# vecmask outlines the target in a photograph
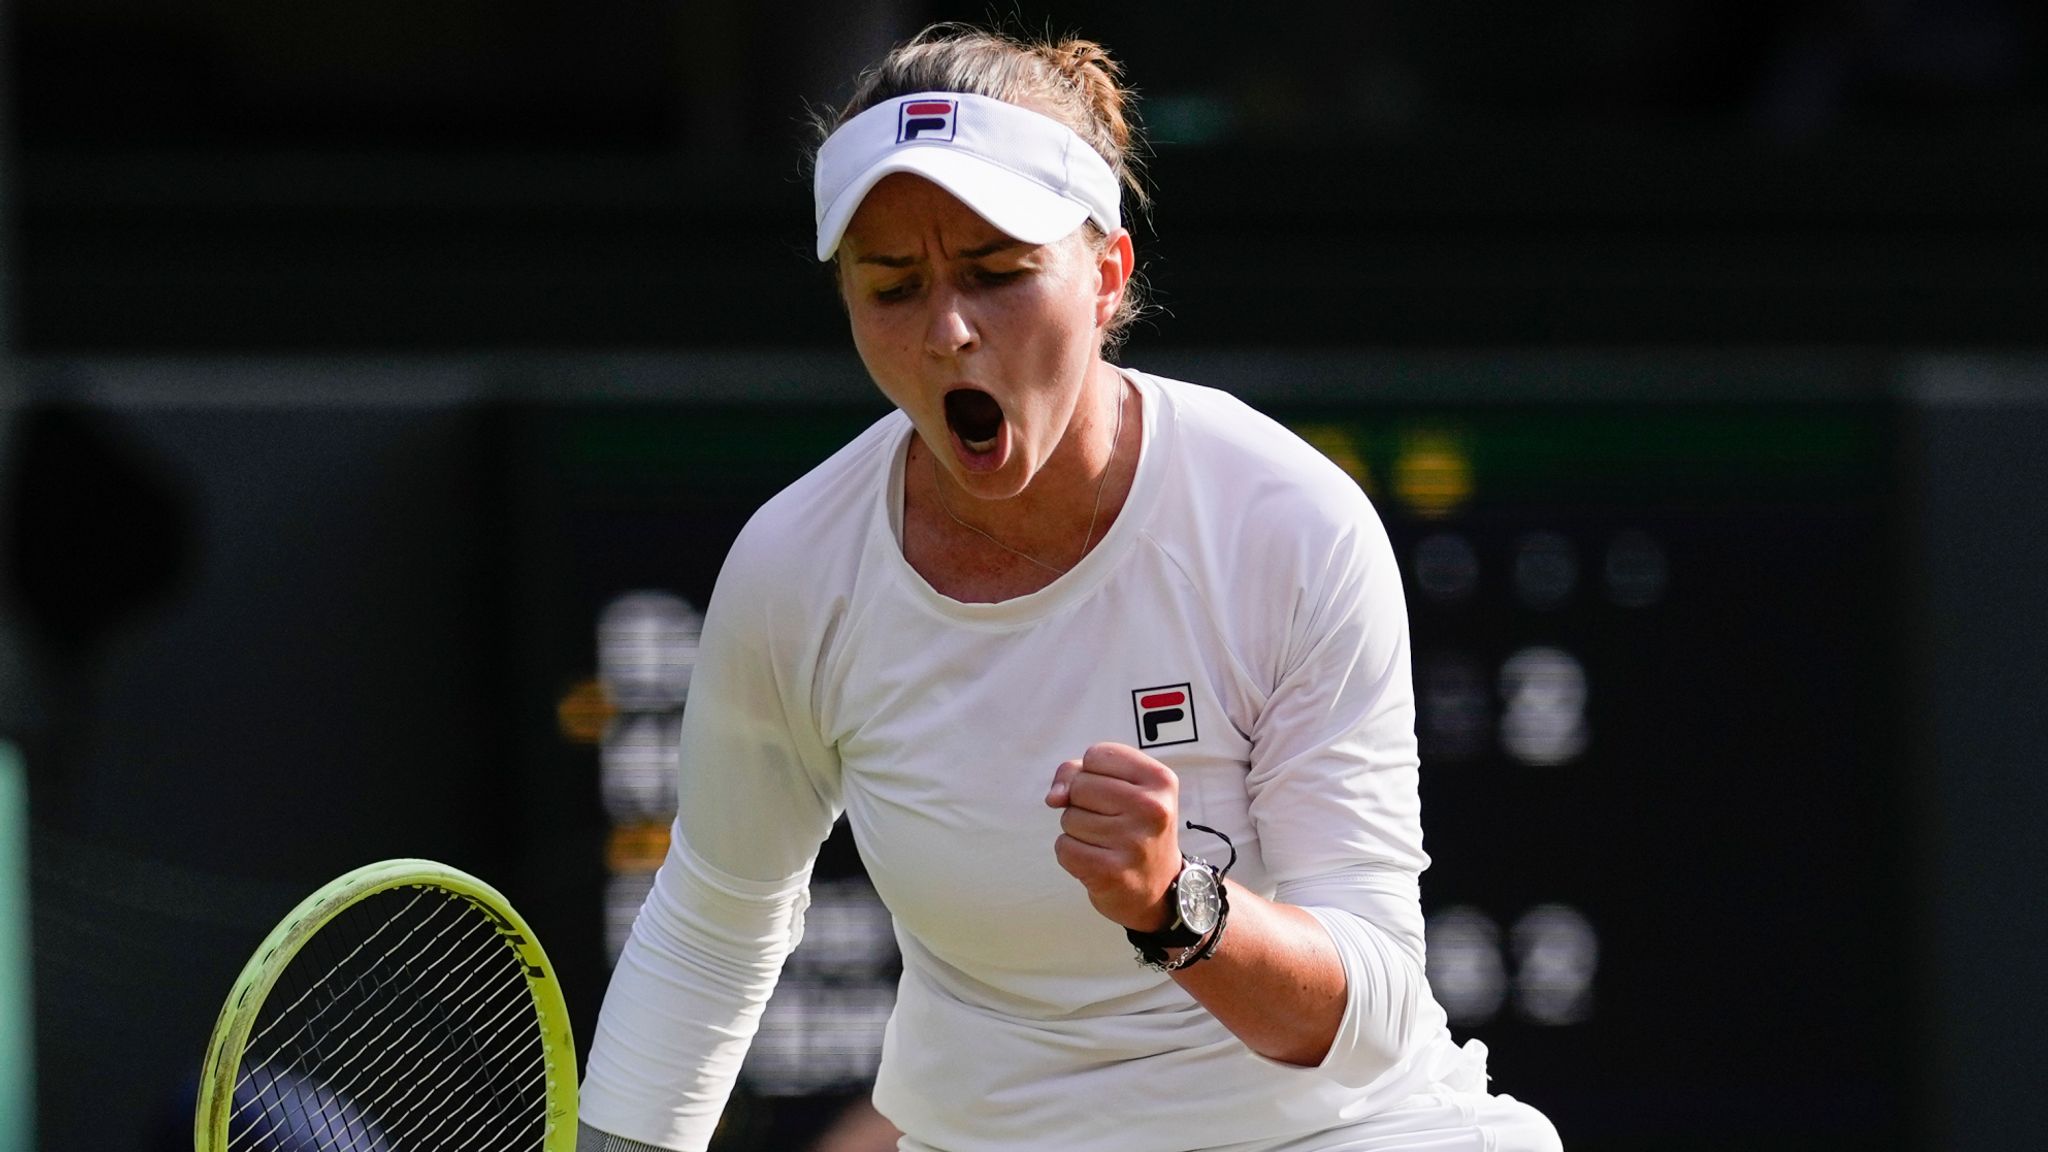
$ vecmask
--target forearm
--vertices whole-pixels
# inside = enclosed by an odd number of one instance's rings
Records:
[[[1227,880],[1230,912],[1224,934],[1210,957],[1172,973],[1178,984],[1257,1054],[1286,1063],[1312,1067],[1323,1061],[1337,1035],[1347,1004],[1347,978],[1328,930],[1304,909],[1261,897]]]
[[[1295,881],[1279,893],[1285,900],[1266,899],[1226,879],[1231,911],[1209,955],[1173,972],[1181,986],[1256,1053],[1270,1060],[1316,1068],[1342,1083],[1362,1087],[1399,1061],[1411,1047],[1430,1001],[1422,966],[1422,938],[1413,871],[1397,864],[1368,867],[1362,863]],[[1188,867],[1178,845],[1177,779],[1167,767],[1127,746],[1100,743],[1058,769],[1046,803],[1064,809],[1054,853],[1063,868],[1080,880],[1096,910],[1115,923],[1144,934],[1163,932],[1178,922],[1178,881]]]
[[[800,921],[807,871],[778,882],[747,881],[718,872],[691,853],[685,841],[677,836],[615,970],[600,1013],[581,1093],[581,1117],[599,1129],[665,1148],[702,1148],[707,1144]]]

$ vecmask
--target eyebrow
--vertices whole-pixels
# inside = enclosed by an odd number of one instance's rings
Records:
[[[978,247],[961,251],[958,255],[965,259],[977,259],[1014,249],[1034,246],[1024,241],[1005,236]]]
[[[1018,248],[1033,247],[1028,242],[1008,237],[1002,237],[986,244],[960,251],[957,257],[970,260],[979,259],[1002,252]],[[887,268],[908,268],[919,262],[917,257],[884,255],[861,255],[855,259],[857,264],[874,265]]]

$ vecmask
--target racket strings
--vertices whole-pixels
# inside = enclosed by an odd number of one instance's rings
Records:
[[[329,1036],[367,1005],[373,1021],[396,1001],[365,996],[365,985],[375,970],[436,918],[442,909],[433,907],[425,919],[390,944],[383,956],[363,962],[374,967],[350,980],[337,978],[343,966],[361,957],[367,946],[413,909],[417,896],[337,961],[333,960],[333,943],[346,929],[340,927],[313,937],[303,958],[316,951],[331,961],[258,1037],[263,1037],[291,1018],[314,994],[324,994],[319,1008],[304,1016],[297,1029],[270,1045],[271,1057],[253,1055],[261,1049],[254,1038],[245,1049],[245,1072],[237,1083],[238,1089],[259,1076],[270,1087],[293,1084],[296,1078],[313,1073],[325,1050],[340,1047]],[[241,1134],[260,1142],[269,1140],[293,1117],[296,1098],[283,1091],[258,1094],[263,1116],[272,1122],[260,1133],[249,1127]],[[429,940],[412,956],[398,962],[402,967],[419,965],[434,941]],[[315,1114],[323,1124],[332,1122],[327,1109]],[[434,939],[461,924],[453,918]],[[327,1021],[331,1010],[345,1006],[340,1018]],[[449,975],[461,970],[451,966],[443,970]],[[311,1049],[303,1041],[312,1033]]]
[[[456,894],[424,887],[378,894],[346,910],[311,936],[280,978],[275,1014],[267,1007],[245,1050],[227,1148],[239,1152],[508,1152],[541,1148],[548,1128],[546,1094],[553,1070],[549,1067],[522,959],[501,936],[499,923]]]
[[[394,1029],[399,1029],[401,1039],[408,1020],[403,1016],[384,1020],[384,1014],[396,1000],[368,1001],[370,1013],[348,1036],[336,1039],[327,1034],[317,1039],[316,1044],[342,1052],[337,1071],[344,1070],[357,1059],[356,1054],[391,1051],[389,1047],[378,1047]],[[407,1003],[407,1012],[433,1003],[431,997],[439,995],[447,981],[465,972],[473,979],[478,970],[470,962],[483,957],[490,947],[490,942],[482,942],[468,957],[453,958],[453,947],[437,956],[423,959],[415,957],[411,966],[442,973],[433,984],[416,990],[415,994]],[[363,1004],[357,1004],[331,1026],[336,1030],[347,1024]],[[377,1035],[360,1040],[362,1032],[381,1021],[384,1025]],[[413,1048],[425,1040],[423,1035],[415,1041]],[[310,1028],[302,1028],[297,1035],[303,1035]]]
[[[519,1072],[538,1068],[543,1086],[547,1071],[544,1056],[537,1048],[520,1060],[520,1049],[531,1046],[521,1028],[531,1018],[531,1010],[519,1002],[506,998],[492,1018],[480,1022],[479,1033],[487,1031],[497,1040],[496,1047],[471,1053],[461,1078],[436,1083],[421,1075],[421,1061],[427,1057],[426,1045],[417,1043],[407,1055],[415,1058],[406,1069],[394,1069],[390,1076],[372,1076],[372,1085],[381,1082],[384,1091],[371,1097],[365,1087],[366,1102],[381,1114],[405,1113],[414,1119],[413,1128],[403,1132],[395,1128],[389,1133],[396,1139],[438,1115],[442,1123],[423,1135],[432,1135],[452,1120],[477,1121],[505,1095],[500,1081],[517,1084]],[[467,1112],[457,1111],[464,1096],[475,1097]],[[387,1095],[392,1089],[403,1089],[397,1097]]]
[[[311,1051],[317,1057],[360,1050],[380,1053],[368,1062],[347,1057],[331,1065],[323,1081],[347,1094],[361,1109],[377,1098],[374,1112],[385,1119],[382,1148],[406,1131],[418,1131],[418,1116],[449,1112],[455,1099],[479,1091],[463,1120],[475,1120],[494,1102],[486,1065],[473,1065],[501,1054],[477,1047],[477,1037],[522,1017],[523,979],[508,990],[518,995],[502,997],[495,1014],[480,1014],[475,1005],[489,985],[463,990],[478,980],[477,953],[507,952],[492,933],[484,934],[466,955],[447,949],[431,955],[432,941],[399,962],[404,971],[441,966],[443,977],[413,991],[418,992],[395,1017],[388,1012],[393,999],[388,997],[346,1036],[329,1031]],[[393,982],[382,972],[343,984],[343,991],[383,990]],[[337,1138],[355,1136],[355,1125],[343,1123],[339,1132],[319,1131],[317,1143],[348,1147]],[[331,1024],[336,1029],[357,1017],[353,1006]],[[467,1014],[468,1027],[450,1031],[449,1021]],[[392,1097],[384,1079],[406,1085],[399,1096]],[[422,1076],[429,1056],[440,1076]],[[466,1076],[451,1080],[450,1073],[464,1070],[463,1058],[471,1060]],[[276,1129],[278,1116],[273,1114],[259,1137]],[[465,974],[453,989],[447,988],[449,973]],[[404,1044],[387,1043],[392,1035],[411,1038]],[[304,1067],[306,1053],[301,1051],[291,1065]],[[323,1115],[324,1129],[334,1129],[334,1117]]]
[[[449,1142],[468,1135],[469,1141],[462,1146],[474,1152],[484,1152],[534,1146],[535,1135],[518,1127],[494,1122],[493,1110],[499,1106],[480,1096],[468,1110],[416,1111],[411,1127],[392,1133],[395,1146],[427,1149],[447,1146]],[[508,1088],[524,1084],[530,1088],[529,1096],[537,1099],[545,1090],[548,1072],[544,1062],[537,1058],[532,1062],[532,1073],[522,1080],[509,1080]],[[433,1126],[422,1130],[420,1126],[431,1122]]]
[[[279,1011],[266,1026],[252,1034],[246,1044],[248,1048],[254,1048],[279,1026],[297,1018],[297,1010],[307,999],[331,984],[340,968],[375,943],[385,931],[401,923],[425,894],[422,890],[414,894],[403,907],[395,912],[345,955],[331,963],[322,974],[305,982],[305,988],[296,999]],[[317,933],[309,942],[331,948],[331,941]],[[319,1017],[317,1011],[313,1018],[303,1021],[308,1027]],[[351,915],[354,909],[344,911],[343,916]],[[329,1000],[329,1006],[340,1001]]]
[[[272,1051],[295,1050],[308,1032],[315,1033],[315,1043],[320,1042],[331,1029],[346,1023],[349,1016],[367,1004],[375,1005],[374,999],[362,995],[361,984],[372,976],[368,971],[345,983],[335,978],[341,967],[359,956],[370,941],[366,940],[316,978],[308,982],[305,991],[248,1041],[244,1053],[256,1051],[269,1034],[283,1024],[296,1020],[299,1028],[269,1045]],[[316,993],[324,996],[320,1006],[310,1013],[300,1014],[297,1010]],[[337,1009],[345,1011],[341,1019],[331,1022],[326,1019],[329,1012]],[[396,943],[401,946],[421,929],[415,927]],[[372,934],[372,939],[396,922],[395,916]],[[442,934],[459,926],[459,921],[451,921]],[[259,1069],[253,1066],[243,1075],[245,1080]],[[322,940],[317,934],[313,941]]]
[[[430,1094],[437,1082],[427,1072],[426,1060],[447,1055],[435,1043],[435,1030],[416,1028],[422,1005],[434,1003],[429,998],[416,999],[403,1013],[384,1020],[377,1034],[359,1041],[360,1034],[383,1019],[382,1007],[362,1023],[347,1041],[336,1046],[342,1057],[322,1079],[379,1115],[399,1115],[401,1107],[414,1106],[414,1098],[427,1090],[429,1107],[445,1107],[446,1091],[438,1100]],[[505,1031],[508,1024],[522,1023],[524,1005],[509,997],[502,997],[494,1016],[479,1021],[479,1026]],[[443,1007],[462,1010],[491,987],[485,985]],[[469,1067],[478,1073],[490,1067],[491,1053],[468,1053],[473,1059]],[[437,994],[446,977],[424,993]],[[388,1094],[394,1088],[403,1090],[395,1099]],[[447,1088],[471,1086],[467,1082]]]
[[[462,1063],[446,1064],[450,1056],[490,1060],[496,1053],[476,1050],[473,1043],[449,1045],[448,1017],[469,1016],[477,1033],[518,1019],[521,1006],[514,997],[502,997],[496,1013],[478,1014],[477,1001],[490,987],[478,984],[477,955],[503,949],[486,936],[464,955],[447,949],[430,956],[424,947],[406,961],[406,969],[442,967],[444,976],[423,987],[402,1012],[390,1014],[387,1000],[345,1035],[329,1034],[314,1052],[318,1055],[344,1054],[341,1062],[331,1064],[325,1081],[382,1117],[404,1117],[393,1102],[447,1111],[458,1093],[489,1086],[476,1083],[483,1070],[471,1066],[467,1078],[436,1087],[432,1078],[423,1076],[423,1061],[430,1053],[446,1068],[461,1069]],[[355,989],[389,983],[380,977],[352,982]],[[404,1131],[403,1126],[387,1122],[384,1134],[388,1141]],[[486,1093],[469,1112],[480,1115],[492,1097]],[[386,1080],[404,1085],[401,1096],[392,1097]],[[449,989],[449,974],[463,972],[465,977]],[[337,1028],[356,1017],[353,1010],[334,1023]],[[391,1044],[392,1037],[411,1038],[406,1044]]]

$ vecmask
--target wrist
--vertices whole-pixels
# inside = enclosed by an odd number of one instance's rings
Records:
[[[1219,883],[1216,919],[1207,931],[1191,939],[1188,930],[1176,920],[1180,935],[1170,936],[1166,933],[1142,934],[1127,929],[1127,937],[1136,949],[1140,963],[1159,971],[1172,973],[1210,958],[1217,950],[1228,923],[1229,907],[1227,892]]]
[[[1120,925],[1128,931],[1143,934],[1155,934],[1169,931],[1178,920],[1174,897],[1178,873],[1166,885],[1162,894],[1133,922],[1125,922]]]
[[[1231,861],[1220,870],[1199,857],[1183,854],[1179,871],[1162,896],[1164,926],[1148,932],[1126,926],[1126,935],[1142,964],[1163,971],[1174,971],[1212,955],[1228,910],[1223,878],[1236,861],[1236,852],[1226,836],[1191,822],[1189,826],[1210,832],[1222,838],[1231,851]]]

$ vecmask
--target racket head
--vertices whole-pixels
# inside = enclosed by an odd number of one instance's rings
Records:
[[[195,1120],[196,1152],[239,1152],[262,1145],[231,1141],[238,1114],[237,1085],[244,1077],[244,1059],[281,979],[319,933],[349,912],[411,892],[428,901],[445,901],[456,917],[470,922],[465,931],[478,938],[487,930],[506,953],[502,959],[488,946],[481,947],[490,963],[521,975],[530,1000],[545,1081],[541,1141],[517,1146],[542,1152],[573,1152],[576,1136],[576,1054],[566,1004],[552,967],[535,934],[498,891],[477,878],[445,864],[421,859],[393,859],[370,864],[341,876],[307,897],[272,930],[244,967],[220,1012],[203,1061]],[[313,1106],[324,1129],[337,1123],[356,1132],[356,1138],[339,1146],[384,1152],[400,1152],[405,1143],[389,1143],[344,1100]]]

